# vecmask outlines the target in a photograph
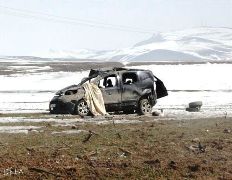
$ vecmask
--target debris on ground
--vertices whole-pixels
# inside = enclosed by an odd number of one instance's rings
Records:
[[[203,103],[201,102],[203,101],[197,101],[189,103],[189,107],[186,108],[186,111],[191,112],[199,112]]]
[[[193,152],[198,153],[204,153],[206,149],[206,146],[201,144],[199,141],[198,145],[191,145],[187,148]]]
[[[91,131],[89,131],[89,133],[82,142],[84,143],[88,142],[93,135],[94,133]]]
[[[121,157],[126,157],[131,155],[132,153],[127,150],[123,149],[124,148],[120,148],[118,149],[122,152]]]
[[[224,129],[224,131],[222,132],[227,133],[231,133],[231,129],[226,129],[228,128]]]
[[[152,116],[158,116],[163,117],[164,115],[164,110],[162,108],[160,111],[158,110],[152,112]]]
[[[198,138],[194,138],[192,141],[192,142],[199,143],[200,141],[200,139]]]

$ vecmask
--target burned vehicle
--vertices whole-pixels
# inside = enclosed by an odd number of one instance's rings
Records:
[[[148,70],[137,69],[115,68],[110,69],[106,69],[90,70],[89,77],[85,78],[77,85],[73,85],[65,88],[57,92],[56,94],[50,102],[49,107],[50,113],[55,114],[61,114],[65,113],[76,114],[83,116],[90,114],[89,107],[84,99],[85,91],[83,87],[83,83],[95,81],[100,89],[101,90],[104,101],[105,108],[107,112],[123,111],[125,113],[132,113],[136,112],[140,114],[147,114],[151,112],[152,108],[156,103],[158,99],[168,95],[166,88],[161,80],[154,76],[152,72]]]

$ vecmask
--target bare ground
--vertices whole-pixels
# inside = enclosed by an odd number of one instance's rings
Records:
[[[0,75],[23,74],[27,73],[28,68],[35,69],[36,69],[34,72],[38,73],[45,72],[61,72],[59,71],[67,72],[71,72],[88,71],[91,69],[107,68],[114,67],[121,67],[124,65],[119,62],[80,62],[70,61],[64,62],[66,61],[44,62],[39,62],[39,63],[35,61],[36,62],[29,62],[31,63],[25,62],[26,63],[5,62],[1,62],[0,67]],[[45,67],[51,67],[48,69],[43,69]],[[37,69],[35,68],[41,68],[41,69]],[[19,68],[19,67],[23,67],[24,68]]]
[[[147,116],[119,116],[104,119],[111,121],[107,124],[88,123],[74,123],[71,125],[62,126],[51,122],[46,122],[32,123],[43,127],[39,131],[29,130],[29,134],[18,134],[2,133],[0,137],[0,177],[6,179],[12,179],[12,177],[18,179],[232,179],[232,131],[231,133],[232,122],[232,118],[219,118],[188,120],[173,120],[167,121],[157,117]],[[67,122],[80,117],[74,116],[59,116],[55,117]],[[39,114],[32,115],[28,114],[24,117],[31,118],[49,118],[49,115]],[[19,122],[11,124],[14,126],[32,124]],[[114,123],[124,119],[131,121],[131,123]],[[24,116],[15,114],[14,118]],[[0,126],[5,126],[10,124],[4,123]],[[68,134],[67,132],[77,132]]]

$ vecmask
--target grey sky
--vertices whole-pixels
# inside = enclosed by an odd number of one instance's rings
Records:
[[[136,43],[150,37],[153,32],[164,32],[201,26],[228,27],[232,27],[232,0],[32,0],[0,0],[0,55],[29,55],[40,52],[46,52],[50,49],[57,50],[70,50],[74,51],[80,49],[93,49],[100,50],[119,49],[131,46]],[[119,31],[114,27],[110,29],[96,26],[92,27],[82,25],[78,23],[68,23],[65,21],[49,20],[38,14],[30,16],[3,7],[14,8],[18,10],[27,10],[33,12],[44,13],[62,17],[74,18],[81,20],[90,20],[96,22],[100,22],[104,24],[113,24],[117,25],[135,27],[134,30],[145,29],[152,33],[139,33],[127,31]]]

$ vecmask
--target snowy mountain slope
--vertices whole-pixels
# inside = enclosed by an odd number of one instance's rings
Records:
[[[125,55],[120,60],[139,61],[166,60],[168,61],[171,60],[232,60],[232,29],[226,28],[196,28],[182,31],[178,31],[169,33],[161,33],[154,35],[149,39],[142,42],[138,43],[133,47],[120,52],[120,53]],[[120,55],[117,52],[116,56]]]
[[[71,51],[63,51],[55,52],[57,51],[52,51],[46,54],[41,57],[60,58],[66,58],[89,59],[105,60],[124,61],[180,61],[192,61],[197,60],[195,61],[203,60],[207,61],[211,60],[222,61],[227,61],[232,60],[232,28],[215,28],[203,27],[201,28],[195,28],[179,31],[170,32],[166,33],[159,33],[155,34],[150,38],[144,41],[138,43],[132,47],[123,49],[122,50],[104,51],[80,50],[75,52]]]

